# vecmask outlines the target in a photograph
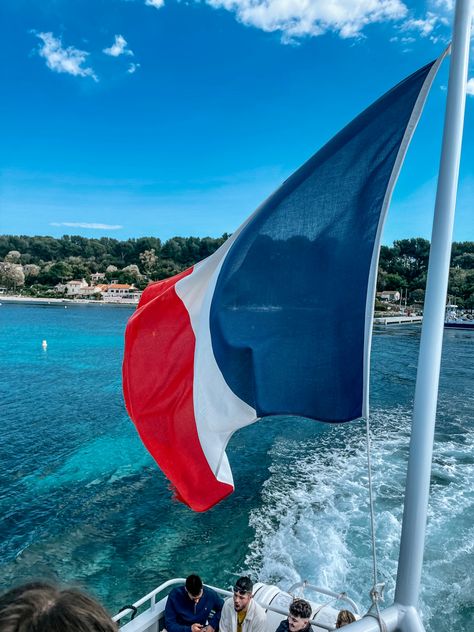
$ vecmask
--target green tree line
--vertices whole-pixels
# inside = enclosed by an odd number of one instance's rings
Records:
[[[104,237],[97,239],[66,235],[58,239],[46,236],[22,236],[0,235],[0,284],[13,289],[23,288],[26,293],[39,294],[50,291],[56,284],[83,278],[90,282],[91,273],[104,272],[108,281],[115,279],[124,283],[134,283],[136,287],[143,288],[151,281],[163,279],[178,273],[210,255],[227,239],[228,234],[218,238],[206,237],[174,237],[164,242],[155,237],[143,237],[136,239],[120,240]],[[390,246],[381,246],[377,290],[402,290],[407,293],[409,303],[423,303],[426,281],[430,244],[427,240],[420,238],[397,240]],[[449,283],[449,293],[461,307],[474,310],[474,242],[453,242]]]
[[[90,282],[91,273],[104,272],[107,281],[116,280],[122,283],[134,283],[136,287],[143,288],[151,281],[167,278],[180,272],[212,254],[229,236],[225,233],[221,238],[174,237],[163,243],[158,237],[144,237],[136,239],[120,240],[105,237],[97,239],[66,235],[58,239],[47,236],[22,236],[0,235],[0,284],[9,287],[35,288],[42,291],[73,279],[85,279]]]
[[[422,238],[412,238],[395,241],[392,247],[382,246],[380,254],[377,287],[378,291],[387,290],[402,290],[406,292],[410,303],[423,303],[425,291],[430,247],[430,242]],[[452,246],[448,290],[448,294],[459,306],[470,310],[474,309],[474,242],[454,242]]]

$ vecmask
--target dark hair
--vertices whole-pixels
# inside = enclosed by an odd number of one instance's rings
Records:
[[[201,579],[198,575],[192,574],[187,577],[185,585],[186,589],[192,597],[197,597],[200,593],[203,587],[203,583]]]
[[[78,632],[117,632],[117,626],[103,607],[91,597],[76,589],[70,588],[61,589],[51,584],[43,582],[35,582],[22,585],[7,592],[0,597],[0,632]]]
[[[306,619],[310,619],[312,614],[312,609],[310,604],[306,600],[299,598],[293,600],[289,607],[289,611],[292,616],[298,617]]]
[[[249,576],[242,576],[236,581],[235,586],[234,588],[241,591],[245,591],[251,593],[253,589],[253,583]]]
[[[356,621],[356,619],[354,615],[351,611],[347,610],[341,610],[338,615],[336,623],[336,628],[339,628],[349,624]]]

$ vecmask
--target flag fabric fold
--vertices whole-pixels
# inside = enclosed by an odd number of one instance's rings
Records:
[[[282,184],[214,254],[180,275],[149,285],[127,326],[123,370],[125,403],[144,443],[184,502],[197,511],[208,509],[233,491],[233,480],[225,449],[232,433],[266,415],[296,415],[327,422],[345,422],[367,414],[369,361],[373,304],[381,233],[391,194],[407,148],[441,58],[412,74],[364,111]]]

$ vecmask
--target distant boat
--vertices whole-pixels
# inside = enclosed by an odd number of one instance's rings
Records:
[[[474,330],[474,320],[458,314],[457,305],[449,304],[446,307],[446,313],[444,327],[452,329],[463,329]]]

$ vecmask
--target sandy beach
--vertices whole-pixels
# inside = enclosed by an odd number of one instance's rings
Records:
[[[59,298],[44,298],[28,297],[17,295],[0,295],[0,304],[13,303],[39,305],[64,306],[85,305],[125,307],[134,307],[138,305],[138,301],[129,301],[121,299],[111,301],[83,299]]]

